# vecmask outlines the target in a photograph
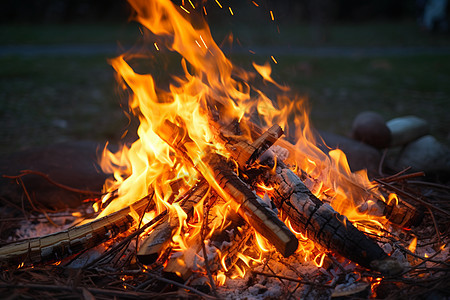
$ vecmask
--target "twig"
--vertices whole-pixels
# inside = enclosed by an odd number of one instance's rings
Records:
[[[260,275],[268,277],[272,277],[280,279],[280,280],[283,279],[290,281],[297,282],[305,285],[309,285],[317,287],[332,288],[331,286],[327,285],[319,284],[314,282],[306,281],[300,279],[273,274],[256,271],[251,271],[253,274]]]
[[[13,179],[17,179],[22,177],[26,175],[30,175],[31,174],[40,176],[52,184],[60,188],[73,192],[83,194],[88,194],[92,195],[101,196],[103,195],[103,193],[95,191],[83,190],[67,186],[59,183],[53,180],[46,174],[38,171],[30,170],[22,170],[20,175],[3,175],[3,177]]]
[[[425,173],[423,172],[414,172],[416,173],[412,173],[399,176],[395,177],[393,176],[382,179],[380,179],[384,182],[388,182],[399,181],[412,178],[420,177],[425,176]]]
[[[91,267],[103,259],[107,256],[111,254],[113,254],[118,251],[120,251],[121,247],[130,241],[137,235],[141,234],[144,231],[149,227],[153,225],[159,221],[167,214],[167,210],[165,210],[153,219],[144,225],[139,229],[135,231],[129,235],[123,240],[108,251],[84,267],[85,268],[89,268]]]
[[[178,282],[174,281],[158,276],[155,275],[151,273],[145,273],[146,275],[155,279],[159,281],[174,285],[181,288],[189,290],[194,293],[207,299],[217,299],[217,297],[213,297],[202,292],[196,289],[185,285]]]
[[[432,187],[434,187],[442,189],[449,190],[450,192],[450,186],[448,186],[436,183],[421,181],[409,181],[409,183],[419,185],[426,185]]]
[[[31,206],[35,211],[39,211],[40,213],[40,210],[36,208],[36,207],[33,202],[27,190],[21,177],[16,178],[16,180],[18,180],[24,191],[26,197]],[[4,177],[6,176],[4,175],[3,175]]]
[[[139,230],[146,212],[151,202],[151,201],[149,201],[142,214],[139,221],[137,228]],[[135,254],[136,256],[138,251],[139,241],[140,234],[139,232],[136,236],[136,241]],[[153,197],[155,192],[153,190],[153,192],[149,198],[149,200],[151,200]]]
[[[405,173],[411,169],[411,167],[408,167],[403,170],[402,170],[395,174],[384,178],[380,178],[380,180],[387,181],[388,181],[393,178],[399,177],[401,175]]]
[[[382,185],[384,185],[390,188],[396,192],[397,193],[405,197],[407,197],[413,200],[418,202],[427,207],[432,208],[443,213],[448,216],[450,216],[450,212],[449,212],[438,207],[421,199],[410,194],[396,187],[391,184],[384,182],[378,179],[373,179],[377,182]]]
[[[203,224],[201,232],[201,242],[205,266],[209,280],[211,285],[212,291],[215,297],[219,297],[218,296],[216,288],[215,283],[212,277],[210,268],[207,255],[205,244],[204,239],[205,241],[205,233],[208,225],[209,207],[206,208],[206,204],[205,202],[204,206],[206,209],[204,215],[203,220]]]
[[[102,294],[111,296],[115,297],[128,298],[136,299],[136,297],[147,297],[158,296],[161,294],[149,292],[142,292],[124,291],[108,289],[104,289],[87,287],[77,287],[62,285],[57,285],[35,284],[10,284],[0,283],[0,288],[26,289],[48,290],[55,291],[66,291],[72,294],[74,290],[81,293],[83,292],[83,288],[94,294]]]
[[[433,211],[428,207],[427,208],[429,212],[435,228],[436,234],[438,239],[438,243],[441,244],[441,238],[440,231],[437,224],[436,219],[435,219]]]

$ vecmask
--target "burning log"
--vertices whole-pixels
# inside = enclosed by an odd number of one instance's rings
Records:
[[[328,204],[323,202],[313,195],[294,172],[287,168],[278,167],[275,176],[271,177],[270,183],[275,189],[273,195],[273,200],[278,208],[280,208],[287,216],[292,224],[301,231],[308,233],[308,237],[325,248],[335,252],[365,267],[377,270],[381,272],[394,274],[399,273],[402,269],[398,263],[394,260],[389,258],[385,252],[371,239],[366,236],[348,221],[345,216],[338,213]]]
[[[298,241],[295,236],[268,206],[257,196],[253,192],[231,169],[221,156],[211,151],[203,165],[196,166],[198,170],[205,178],[221,198],[231,199],[234,205],[237,209],[238,214],[260,234],[270,241],[283,256],[287,257],[294,253],[298,246]],[[190,157],[185,145],[191,142],[190,139],[181,127],[167,121],[163,130],[160,131],[160,135],[169,145],[183,156],[188,161],[195,166],[193,157]]]
[[[337,212],[328,204],[323,202],[312,194],[295,173],[291,170],[281,161],[275,162],[273,155],[267,155],[263,164],[267,165],[272,169],[277,164],[275,174],[269,173],[267,183],[274,187],[273,200],[276,206],[284,212],[288,217],[290,221],[299,231],[308,232],[308,237],[325,248],[335,252],[365,267],[375,269],[385,273],[397,273],[401,271],[400,265],[395,261],[389,258],[385,252],[372,240],[362,233],[355,227],[343,216]],[[235,155],[252,148],[250,145],[245,145],[245,141],[240,141],[234,145],[235,149],[231,152]],[[262,135],[270,136],[275,131],[279,136],[282,132],[278,125],[274,125],[268,132]],[[257,138],[254,143],[259,144],[261,139]]]
[[[137,257],[140,262],[147,265],[155,262],[158,258],[169,246],[173,235],[179,226],[179,221],[176,215],[167,214],[153,229],[150,235],[144,240],[137,253]],[[180,206],[188,215],[192,213],[194,205],[200,201],[205,195],[209,189],[209,186],[205,180],[200,182],[192,189],[180,201]]]
[[[32,265],[37,264],[61,260],[72,255],[96,246],[108,240],[129,229],[135,223],[133,217],[129,214],[134,211],[141,215],[148,206],[151,196],[147,196],[129,206],[111,214],[88,223],[63,231],[41,237],[33,238],[8,244],[0,248],[0,267]]]
[[[237,142],[230,145],[226,145],[228,150],[231,152],[233,157],[239,165],[241,169],[245,169],[249,165],[250,165],[255,161],[268,149],[283,135],[283,129],[278,125],[274,125],[266,131],[256,138],[254,142],[250,144],[247,140],[242,140]]]

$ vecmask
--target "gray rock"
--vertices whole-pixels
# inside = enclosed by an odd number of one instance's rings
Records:
[[[390,147],[400,146],[404,145],[417,139],[429,133],[429,127],[428,123],[424,120],[415,116],[406,116],[402,117],[396,118],[387,122],[387,126],[391,132],[391,140]]]
[[[391,138],[391,134],[389,129],[386,124],[383,118],[380,114],[370,111],[359,113],[354,120],[352,127],[352,137],[357,140],[361,141],[376,148],[380,149],[388,147],[390,143]]]
[[[430,135],[426,135],[405,146],[398,159],[396,166],[399,170],[411,166],[416,171],[423,171],[426,173],[444,172],[446,173],[450,172],[450,149],[443,145],[432,136]]]

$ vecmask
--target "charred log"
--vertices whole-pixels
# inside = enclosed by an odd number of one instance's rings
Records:
[[[346,217],[338,213],[328,204],[323,202],[312,194],[296,174],[291,170],[280,160],[275,172],[271,172],[267,177],[266,183],[275,188],[272,197],[276,206],[286,214],[296,230],[308,233],[308,237],[326,249],[333,251],[365,267],[375,269],[384,272],[393,273],[400,272],[401,268],[397,262],[390,259],[387,255],[376,243],[361,232],[348,221]],[[271,171],[277,163],[272,155],[268,154],[262,164],[268,165]],[[236,143],[236,147],[244,149],[249,148],[244,146],[245,142],[241,141],[240,143]],[[240,153],[240,151],[234,151],[234,153]]]
[[[295,236],[277,216],[275,212],[269,207],[257,196],[253,192],[232,170],[228,165],[224,158],[213,151],[207,154],[204,164],[194,164],[194,157],[192,157],[186,147],[191,141],[188,135],[182,128],[170,122],[166,122],[164,127],[160,132],[160,136],[165,141],[200,172],[219,196],[225,199],[231,199],[234,207],[240,216],[260,234],[270,241],[282,255],[286,257],[294,253],[298,246],[298,241]]]
[[[158,258],[169,246],[174,233],[179,226],[179,221],[177,215],[173,215],[167,214],[153,229],[153,230],[143,242],[138,251],[137,257],[140,262],[144,264],[153,264]],[[208,191],[209,186],[204,180],[200,182],[183,197],[179,203],[181,208],[189,215],[192,213],[194,205],[200,201]]]

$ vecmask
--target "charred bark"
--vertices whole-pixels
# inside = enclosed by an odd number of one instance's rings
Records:
[[[169,246],[173,235],[179,226],[178,216],[167,214],[153,229],[151,233],[144,240],[137,253],[137,257],[140,262],[147,265],[155,262],[158,258]],[[200,182],[181,199],[180,206],[186,214],[190,215],[192,213],[194,205],[200,201],[205,195],[209,188],[209,186],[204,180]]]
[[[195,157],[192,157],[185,146],[192,142],[186,132],[180,127],[170,122],[166,122],[164,128],[161,128],[160,133],[161,138],[165,141],[200,172],[219,196],[225,199],[231,199],[234,207],[240,216],[260,234],[270,241],[282,255],[286,257],[294,253],[298,246],[298,241],[295,236],[268,206],[257,196],[253,192],[232,170],[228,165],[223,157],[211,150],[206,156],[203,163],[194,164]]]

